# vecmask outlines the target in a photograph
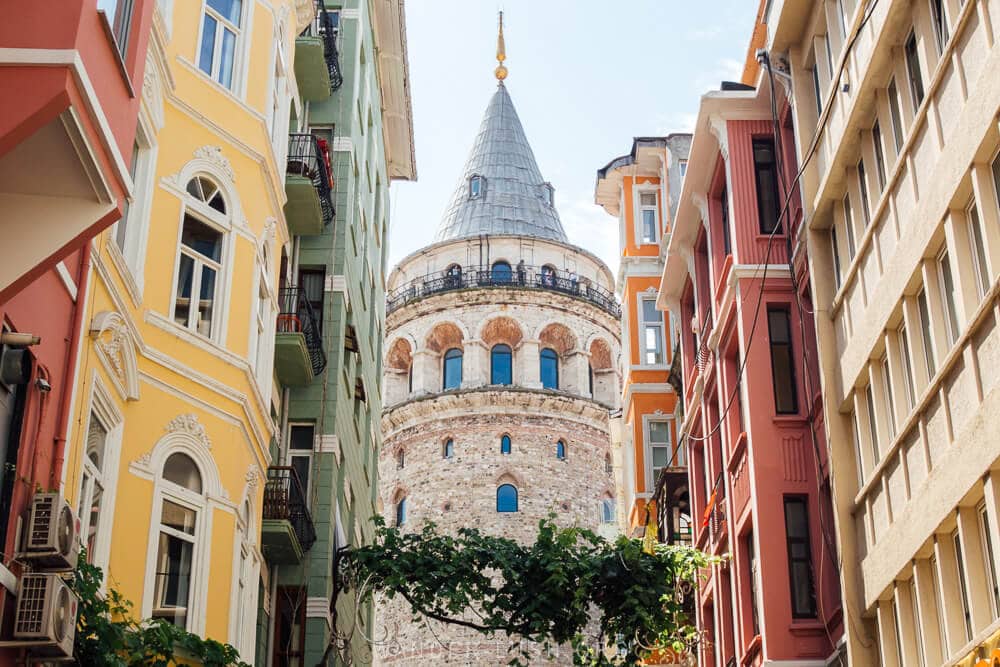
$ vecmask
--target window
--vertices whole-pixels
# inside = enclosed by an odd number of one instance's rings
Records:
[[[943,0],[930,0],[932,27],[938,52],[941,55],[949,39],[949,30]]]
[[[493,283],[507,284],[512,282],[512,271],[511,266],[508,262],[502,261],[498,261],[492,265],[491,278]]]
[[[846,39],[847,31],[846,18],[847,18],[843,0],[836,0],[837,4],[836,11],[838,20],[838,24],[842,40]]]
[[[950,260],[946,250],[939,255],[937,262],[939,283],[941,292],[942,306],[945,312],[946,331],[950,345],[954,345],[958,338],[959,330],[956,308],[956,289],[950,264]]]
[[[133,0],[98,0],[97,5],[98,12],[102,13],[110,28],[118,51],[122,59],[126,58],[133,10]]]
[[[401,449],[396,453],[397,470],[402,470],[405,466],[405,451]]]
[[[664,360],[664,329],[662,313],[656,309],[656,297],[642,297],[640,301],[641,327],[642,334],[641,363],[645,365],[651,365],[662,364]]]
[[[224,233],[190,211],[185,213],[182,225],[180,247],[177,270],[177,282],[172,317],[177,324],[207,337],[212,337],[217,333],[215,323],[221,289],[219,277],[222,269]],[[224,214],[226,209],[220,193],[210,181],[201,177],[193,179],[188,185],[187,190],[197,200],[192,208],[201,208],[197,205],[203,202],[217,212]]]
[[[253,650],[253,623],[256,613],[256,605],[246,603],[254,597],[251,587],[257,587],[257,582],[254,578],[251,557],[253,550],[252,510],[248,499],[242,505],[237,516],[237,542],[239,550],[238,561],[234,569],[235,589],[234,598],[236,602],[231,609],[233,616],[233,644],[243,657],[250,655]]]
[[[831,41],[829,35],[824,35],[822,38],[825,46],[826,60],[828,75],[832,83],[835,74],[834,69],[834,61],[831,46]]]
[[[880,124],[876,121],[872,128],[872,135],[876,165],[876,170],[879,186],[879,193],[884,190],[886,183],[886,169]]]
[[[650,481],[651,489],[656,483],[663,468],[679,466],[682,462],[673,460],[673,453],[670,422],[665,420],[650,420],[647,424],[647,438],[652,477]],[[677,457],[680,460],[680,450]]]
[[[555,268],[550,265],[544,265],[541,269],[541,282],[543,287],[553,287],[556,283],[556,273]]]
[[[973,261],[973,265],[976,282],[977,293],[980,301],[984,298],[990,287],[990,279],[986,253],[986,249],[981,220],[974,200],[967,210],[967,221]]]
[[[841,266],[838,240],[835,226],[831,226],[830,231],[830,237],[835,283],[837,290],[841,287],[842,283]]]
[[[443,458],[448,459],[454,458],[454,443],[453,439],[448,438],[445,442],[443,448]]]
[[[883,387],[883,399],[885,404],[887,429],[890,440],[894,438],[896,434],[895,419],[895,406],[888,357],[883,355],[880,363]]]
[[[161,619],[182,628],[188,629],[190,600],[192,592],[192,580],[198,571],[194,566],[194,559],[199,509],[192,501],[192,496],[202,496],[202,478],[194,461],[184,453],[173,453],[166,459],[162,472],[162,478],[166,483],[161,505],[156,558],[152,618]]]
[[[897,664],[903,665],[904,654],[902,646],[901,627],[898,610],[897,598],[894,596],[891,602],[892,611],[893,629],[895,655]]]
[[[404,526],[407,520],[407,499],[404,495],[399,498],[395,506],[395,524],[397,527]]]
[[[797,393],[792,346],[789,312],[788,308],[769,308],[768,313],[768,325],[770,344],[773,387],[775,400],[775,407],[777,414],[793,414],[798,412]]]
[[[292,667],[305,667],[306,620],[306,603],[307,589],[302,587],[277,586],[274,598],[274,634],[275,638],[271,664]]]
[[[902,325],[897,333],[901,359],[900,360],[905,379],[904,386],[906,395],[908,412],[915,408],[916,398],[916,392],[911,357],[910,349],[906,327]]]
[[[1000,617],[1000,587],[998,581],[991,534],[985,502],[977,508],[981,541],[983,550],[983,558],[990,581],[990,598],[992,606],[992,613],[994,618]]]
[[[238,39],[240,35],[243,0],[206,0],[204,17],[202,21],[201,36],[198,59],[198,66],[204,72],[227,88],[232,89]]]
[[[550,389],[559,389],[559,357],[555,350],[548,348],[544,348],[540,354],[540,375],[543,388]]]
[[[605,497],[601,502],[601,522],[604,524],[611,524],[615,523],[615,516],[616,512],[615,505],[615,501],[609,497]]]
[[[451,348],[444,354],[443,369],[443,390],[456,389],[460,387],[462,382],[463,352],[457,348]]]
[[[507,455],[511,454],[512,448],[512,444],[510,436],[505,434],[501,439],[501,453]]]
[[[269,255],[266,244],[262,247],[261,259],[257,267],[257,287],[255,296],[254,319],[251,332],[250,347],[248,357],[263,394],[269,394],[269,383],[271,376],[273,353],[272,341],[275,328],[272,298]]]
[[[310,269],[299,269],[299,284],[309,304],[316,322],[318,333],[322,333],[324,317],[324,306],[325,268],[314,268]]]
[[[750,532],[745,539],[748,558],[748,565],[747,569],[749,593],[749,601],[751,608],[751,616],[753,635],[760,635],[757,582],[758,574],[758,565],[754,541],[754,533]]]
[[[518,492],[516,487],[511,484],[502,484],[497,489],[497,512],[504,513],[513,513],[518,511]]]
[[[810,72],[813,85],[814,99],[816,111],[818,117],[822,115],[823,106],[821,85],[819,73],[818,59],[814,61],[814,65],[810,68]]]
[[[652,192],[642,192],[639,194],[641,227],[641,239],[643,244],[654,244],[658,242],[658,199],[656,191]]]
[[[308,499],[310,490],[312,458],[314,443],[314,424],[291,424],[289,428],[289,446],[287,454],[288,464],[295,472],[300,485],[302,494]]]
[[[866,408],[868,415],[869,435],[871,443],[873,456],[873,464],[877,464],[881,458],[880,453],[879,436],[878,432],[873,391],[870,383],[865,387],[865,394]]]
[[[452,264],[447,269],[445,273],[445,287],[454,289],[462,286],[462,268],[457,264]]]
[[[786,496],[784,500],[784,510],[787,548],[790,578],[792,610],[793,618],[814,618],[816,614],[816,604],[812,570],[808,514],[806,497]]]
[[[559,440],[556,444],[556,458],[560,460],[565,460],[567,457],[567,452],[566,445],[563,440]]]
[[[922,622],[916,588],[914,579],[910,579],[905,585],[908,587],[911,604],[911,611],[913,623],[915,641],[918,651],[917,657],[919,667],[925,667],[926,663],[926,659],[924,651]]]
[[[613,467],[612,458],[610,454],[605,454],[605,472],[609,475],[613,473]]]
[[[475,175],[470,178],[469,193],[470,198],[478,198],[484,193],[485,179],[481,176]]]
[[[679,168],[680,178],[683,183],[684,178],[685,178],[688,165],[688,160],[680,160],[678,166]]]
[[[920,107],[924,97],[924,90],[916,41],[915,33],[911,32],[904,46],[904,53],[912,100],[915,114]]]
[[[723,246],[723,253],[727,256],[731,254],[731,242],[729,216],[729,201],[727,188],[723,187],[720,196],[720,216]]]
[[[509,346],[505,344],[498,344],[493,347],[491,351],[491,384],[498,385],[512,385],[512,352]]]
[[[845,229],[847,238],[849,261],[853,261],[856,251],[855,234],[853,224],[853,217],[850,196],[848,193],[843,201],[845,224]]]
[[[863,159],[857,163],[857,170],[859,187],[861,200],[862,216],[865,230],[870,223],[871,212],[870,207],[870,203],[867,180],[865,168]]]
[[[856,456],[857,472],[859,485],[863,487],[865,479],[864,461],[860,431],[860,427],[858,419],[859,415],[855,412],[851,412],[850,416],[852,424],[852,432]]]
[[[897,156],[901,152],[904,142],[904,132],[902,122],[902,117],[900,108],[899,95],[894,77],[890,82],[887,91],[889,106],[895,149]]]
[[[114,225],[114,240],[120,251],[125,255],[128,236],[129,213],[131,208],[131,203],[127,197],[123,199],[123,211],[121,219]],[[142,148],[137,137],[133,144],[133,148],[129,168],[131,177],[134,185],[137,184],[137,173],[139,165]]]
[[[957,529],[952,534],[952,538],[954,546],[957,571],[956,572],[959,582],[959,590],[961,598],[963,616],[966,639],[968,641],[972,639],[972,627],[968,589],[966,582],[964,556],[960,534]]]
[[[756,190],[760,232],[766,234],[778,233],[780,226],[780,203],[778,189],[778,177],[773,139],[754,139],[752,143],[756,184]]]
[[[931,330],[931,325],[926,290],[921,290],[917,297],[918,311],[920,322],[922,341],[925,361],[928,378],[933,378],[936,372],[936,363]]]
[[[542,195],[543,199],[547,205],[551,207],[554,206],[554,187],[549,183],[544,183],[542,186]]]
[[[78,515],[84,530],[83,545],[87,551],[87,560],[90,564],[95,562],[98,533],[101,527],[102,505],[105,491],[109,481],[113,484],[115,480],[107,480],[105,472],[106,444],[109,437],[109,429],[92,409],[89,419],[79,501]]]

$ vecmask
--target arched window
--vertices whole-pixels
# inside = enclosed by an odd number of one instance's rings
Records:
[[[601,502],[601,519],[602,523],[606,524],[615,523],[615,501],[609,497],[605,497]]]
[[[505,344],[498,344],[493,347],[491,351],[491,384],[498,385],[508,385],[512,384],[512,352],[510,347]]]
[[[491,275],[491,279],[494,284],[500,283],[501,284],[511,283],[513,275],[511,265],[505,261],[499,261],[492,264]]]
[[[540,354],[540,375],[543,388],[550,389],[559,389],[559,360],[557,352],[550,348],[544,348]]]
[[[443,371],[443,389],[446,390],[460,388],[462,381],[462,375],[463,353],[461,349],[455,348],[451,348],[444,354]]]
[[[395,524],[397,527],[405,525],[407,518],[407,499],[405,496],[401,496],[398,500],[395,507]]]
[[[442,452],[445,459],[450,459],[454,457],[454,444],[453,440],[449,437],[444,443]]]
[[[253,548],[253,513],[249,498],[242,505],[237,518],[237,540],[239,552],[239,559],[234,572],[234,585],[237,604],[232,606],[233,622],[233,645],[244,655],[248,655],[253,646],[253,622],[256,612],[255,605],[243,604],[255,597],[256,575],[252,560]]]
[[[594,370],[592,364],[588,364],[588,388],[591,398],[594,394]]]
[[[223,309],[220,299],[223,295],[222,285],[225,272],[224,247],[226,243],[226,235],[224,230],[228,228],[227,205],[217,185],[204,176],[195,176],[186,186],[187,197],[180,232],[179,254],[177,261],[175,293],[171,316],[177,324],[207,337],[215,337],[218,329],[217,322]]]
[[[162,619],[179,627],[188,629],[193,579],[200,570],[194,566],[200,514],[203,507],[202,488],[202,476],[195,462],[187,454],[175,452],[166,459],[161,473],[163,493],[161,502],[152,610],[152,618]]]
[[[405,466],[405,454],[404,450],[400,449],[397,453],[396,457],[397,465],[397,469],[403,469]]]
[[[565,460],[567,456],[567,450],[565,442],[563,440],[559,440],[556,445],[556,455],[557,459],[561,460]]]
[[[497,512],[518,512],[518,492],[516,487],[511,484],[502,484],[497,489]]]
[[[510,436],[505,434],[501,439],[501,454],[511,454],[512,446],[511,440]]]

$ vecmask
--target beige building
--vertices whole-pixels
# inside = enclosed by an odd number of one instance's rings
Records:
[[[997,278],[1000,273],[1000,162],[997,157],[1000,74],[1000,0],[834,0],[810,2],[774,0],[762,16],[775,80],[794,91],[794,118],[806,220],[795,247],[808,243],[829,450],[850,665],[900,667],[973,664],[995,648],[1000,622],[1000,333]],[[769,74],[763,69],[751,83],[760,84]]]

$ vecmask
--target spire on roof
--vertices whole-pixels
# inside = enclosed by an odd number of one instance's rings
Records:
[[[506,58],[505,49],[505,45],[503,33],[503,11],[499,11],[499,25],[497,45],[497,52],[496,56],[498,63],[495,73],[496,78],[501,82],[507,78],[508,71],[504,64]]]

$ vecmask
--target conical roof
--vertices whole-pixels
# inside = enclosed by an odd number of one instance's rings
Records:
[[[437,242],[479,235],[522,235],[568,242],[554,204],[554,190],[543,178],[505,85],[501,81],[488,106],[462,175],[436,234]],[[478,191],[473,184],[474,177],[480,177]]]

